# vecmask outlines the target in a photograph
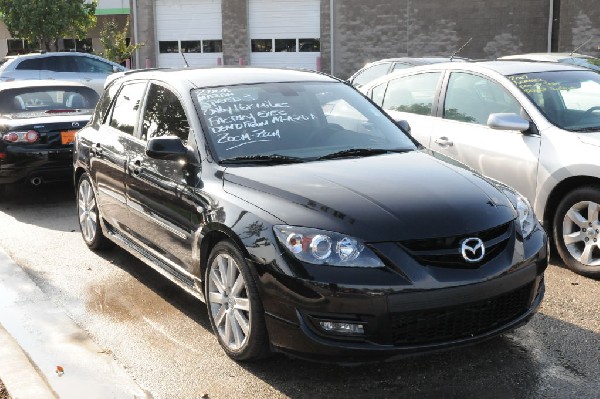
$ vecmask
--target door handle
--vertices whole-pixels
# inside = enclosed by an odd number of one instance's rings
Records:
[[[136,157],[129,162],[128,165],[129,171],[136,175],[137,175],[141,172],[142,166],[142,159],[138,157]]]
[[[436,139],[435,142],[437,144],[442,148],[451,147],[454,145],[453,142],[448,139],[448,137],[444,136],[443,136]]]
[[[102,156],[103,152],[102,148],[100,143],[95,143],[90,147],[90,151],[89,151],[91,156],[98,156],[98,157]]]

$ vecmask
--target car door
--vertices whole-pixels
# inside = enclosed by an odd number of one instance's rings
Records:
[[[90,172],[97,185],[97,200],[106,221],[112,226],[118,228],[123,232],[128,232],[129,214],[125,192],[127,178],[126,169],[128,159],[132,158],[134,139],[133,135],[137,128],[139,110],[147,82],[134,82],[122,86],[112,101],[112,105],[104,121],[91,137],[90,150]],[[117,90],[117,86],[113,85],[103,97],[98,106],[102,107],[102,102],[110,100],[110,90]]]
[[[503,87],[495,81],[483,76],[467,72],[452,72],[448,80],[440,118],[436,118],[430,143],[430,148],[453,158],[473,168],[483,174],[512,186],[528,198],[535,198],[538,161],[540,146],[540,135],[530,131],[525,132],[493,129],[487,126],[488,116],[493,113],[514,113],[529,119],[519,102]]]
[[[435,105],[437,101],[438,89],[441,83],[442,72],[436,71],[404,76],[394,79],[373,88],[370,95],[373,101],[379,105],[396,121],[405,120],[410,124],[412,136],[425,147],[429,146],[431,132],[434,121]]]
[[[142,116],[139,136],[135,141],[134,148],[135,156],[129,158],[127,194],[131,220],[131,231],[143,243],[169,261],[189,271],[192,267],[192,242],[195,229],[192,224],[192,215],[196,210],[189,185],[192,177],[189,172],[188,164],[178,161],[154,159],[147,156],[145,150],[148,139],[163,136],[178,136],[186,145],[189,138],[190,126],[183,105],[173,90],[161,84],[150,83]]]

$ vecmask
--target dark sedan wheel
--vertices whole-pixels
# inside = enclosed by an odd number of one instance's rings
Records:
[[[86,172],[79,178],[77,193],[77,205],[80,229],[84,240],[88,247],[92,249],[103,249],[111,246],[111,242],[105,237],[101,229],[100,222],[100,216],[96,199],[90,179]]]
[[[234,360],[243,361],[255,360],[264,357],[268,352],[268,341],[263,316],[263,309],[250,271],[242,255],[235,245],[227,241],[223,241],[216,245],[210,255],[206,275],[206,293],[209,316],[213,330],[225,352]]]
[[[577,273],[593,277],[600,277],[600,222],[599,218],[600,208],[600,187],[593,186],[577,189],[566,195],[560,203],[554,218],[554,238],[558,252],[567,266]]]

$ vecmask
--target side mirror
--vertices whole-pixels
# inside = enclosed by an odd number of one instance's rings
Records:
[[[510,130],[524,132],[530,128],[530,122],[522,117],[514,113],[495,113],[488,116],[487,126],[493,129],[502,130]]]
[[[410,135],[411,135],[411,127],[409,123],[405,120],[397,120],[396,123],[396,125],[400,128],[406,133]]]
[[[115,65],[112,66],[113,73],[121,72],[123,71],[122,69]]]
[[[181,139],[175,136],[164,136],[160,137],[155,137],[148,140],[145,151],[147,156],[154,159],[176,161],[183,160],[187,157],[188,151],[187,147],[183,143]]]

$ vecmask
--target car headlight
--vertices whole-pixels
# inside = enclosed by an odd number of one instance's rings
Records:
[[[520,227],[522,236],[526,238],[531,234],[536,224],[535,216],[532,208],[526,198],[525,198],[518,194],[517,199],[516,208],[518,216],[518,223]]]
[[[527,238],[531,234],[535,227],[537,222],[532,208],[527,199],[516,191],[505,186],[502,186],[502,190],[511,202],[517,213],[517,220],[520,234],[523,238]]]
[[[307,263],[323,265],[350,267],[383,267],[384,265],[380,258],[360,240],[356,238],[334,232],[326,231],[310,228],[282,225],[274,226],[274,231],[277,238],[284,247],[295,257],[299,260]]]

